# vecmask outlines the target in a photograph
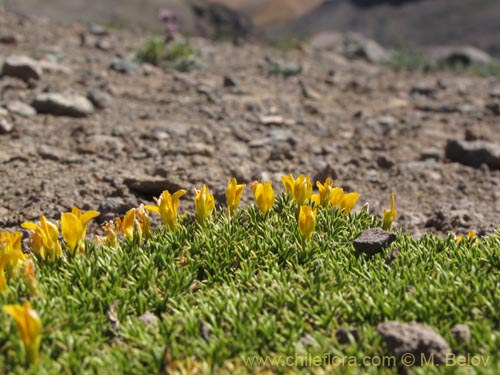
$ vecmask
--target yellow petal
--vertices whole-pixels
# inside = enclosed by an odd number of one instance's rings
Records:
[[[85,232],[84,227],[81,222],[79,218],[73,213],[62,213],[61,216],[61,228],[62,236],[68,246],[71,253],[74,253],[80,241],[84,240],[83,236]]]
[[[136,209],[132,208],[126,213],[124,217],[123,222],[121,222],[121,227],[122,233],[128,238],[133,240],[134,234],[135,211],[135,210]]]
[[[38,357],[42,331],[42,323],[36,311],[31,308],[30,302],[26,301],[23,305],[7,305],[3,307],[3,311],[13,317],[17,324],[25,349],[28,361],[32,363],[37,361]]]
[[[295,180],[292,174],[291,174],[287,176],[282,176],[281,179],[285,189],[285,192],[293,196],[293,192],[294,188]]]
[[[99,216],[100,214],[100,212],[94,210],[90,210],[81,215],[80,220],[83,226],[86,227],[89,221]]]
[[[32,222],[23,222],[21,225],[21,227],[28,230],[37,231],[41,231],[41,227],[36,224]]]
[[[301,206],[299,214],[299,230],[303,238],[310,238],[315,230],[317,210],[309,206]]]
[[[160,210],[158,206],[148,205],[143,206],[148,210],[154,212],[158,214],[160,214]]]

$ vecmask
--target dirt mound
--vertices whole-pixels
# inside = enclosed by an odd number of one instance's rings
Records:
[[[110,219],[143,202],[149,202],[164,188],[175,189],[182,186],[190,191],[204,182],[214,190],[218,203],[223,204],[226,179],[234,176],[246,184],[255,179],[272,180],[276,189],[281,191],[280,175],[304,173],[322,181],[329,176],[346,191],[361,192],[360,206],[368,201],[371,211],[379,213],[389,207],[391,192],[396,192],[397,226],[415,231],[465,232],[470,228],[486,233],[498,227],[500,171],[494,168],[500,157],[500,136],[498,132],[500,81],[496,78],[461,77],[442,73],[431,74],[398,72],[360,60],[349,60],[330,51],[319,52],[308,48],[286,52],[251,43],[238,46],[195,38],[189,41],[199,60],[198,68],[188,73],[137,63],[132,57],[151,35],[138,32],[77,24],[51,23],[39,18],[20,17],[0,11],[0,59],[7,63],[0,80],[0,228],[18,227],[23,220],[36,219],[42,214],[57,220],[61,211],[76,206],[86,209],[99,209],[103,214],[101,219]],[[457,140],[468,156],[480,159],[474,166],[463,165],[463,160],[446,151],[449,138]],[[183,208],[194,198],[189,193],[184,199]],[[244,202],[252,202],[251,192],[247,189]]]

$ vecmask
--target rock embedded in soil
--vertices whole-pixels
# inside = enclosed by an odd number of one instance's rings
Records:
[[[432,65],[445,66],[453,65],[454,66],[458,65],[463,66],[467,66],[477,64],[487,64],[492,62],[493,58],[485,52],[477,48],[470,46],[447,46],[445,47],[436,47],[431,49],[428,54],[429,61]]]
[[[94,89],[90,90],[88,94],[88,98],[96,108],[103,109],[110,107],[112,103],[112,99],[110,95],[102,90]]]
[[[497,170],[500,169],[500,145],[493,143],[481,141],[472,141],[470,142],[458,140],[448,140],[446,146],[445,153],[447,158],[453,161],[466,165],[478,168],[483,164],[487,164],[489,168]]]
[[[12,113],[21,116],[26,117],[30,117],[36,115],[36,110],[31,106],[25,103],[18,101],[11,101],[6,104],[6,108]]]
[[[43,93],[38,95],[32,103],[33,107],[40,113],[51,114],[57,116],[80,117],[86,117],[94,112],[94,107],[88,99],[80,95],[68,93]]]
[[[377,329],[386,343],[389,351],[399,357],[411,355],[414,360],[413,365],[421,366],[424,363],[432,360],[435,365],[444,364],[448,355],[451,353],[451,349],[444,338],[429,327],[415,322],[409,323],[405,323],[394,321],[387,321],[378,325]]]
[[[495,103],[490,103],[486,105],[486,108],[491,111],[494,115],[499,116],[500,116],[500,102],[493,102]]]
[[[131,60],[129,59],[124,59],[116,57],[112,59],[112,62],[109,68],[119,73],[125,74],[128,75],[134,75],[141,74],[142,70],[139,65],[138,65]]]
[[[182,188],[180,185],[166,178],[161,177],[143,176],[135,176],[124,179],[124,184],[130,189],[137,193],[142,194],[153,196],[159,196],[165,190],[167,190],[173,194],[178,190]]]
[[[397,236],[393,233],[385,231],[379,228],[371,228],[362,232],[360,236],[353,241],[353,245],[358,253],[364,253],[368,255],[373,255],[379,252],[386,247],[396,240]]]
[[[423,150],[420,155],[420,159],[423,160],[433,160],[437,161],[441,159],[442,152],[440,148],[434,147],[430,147]]]
[[[33,79],[37,80],[40,79],[43,73],[42,69],[37,61],[27,56],[19,55],[11,55],[6,58],[3,65],[2,70],[2,74],[6,76],[10,76],[26,81]]]
[[[107,197],[99,204],[98,210],[102,214],[98,217],[98,221],[101,222],[109,220],[114,220],[117,216],[125,214],[128,210],[132,208],[137,207],[137,201],[131,197],[127,198],[119,197]]]
[[[10,133],[14,128],[13,124],[6,118],[4,117],[0,117],[0,135]]]

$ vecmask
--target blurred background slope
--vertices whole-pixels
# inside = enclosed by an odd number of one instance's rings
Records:
[[[496,55],[500,55],[500,0],[301,0],[219,0],[215,2],[221,3],[251,18],[259,34],[274,37],[287,35],[306,36],[324,30],[357,31],[386,45],[393,47],[401,45],[419,46],[434,45],[473,45]],[[181,17],[184,30],[196,33],[196,20],[191,8],[192,2],[203,3],[203,0],[0,0],[1,4],[8,10],[33,15],[40,15],[64,21],[78,20],[99,22],[117,26],[128,27],[137,26],[159,31],[161,26],[157,20],[159,8],[168,8],[176,11]]]

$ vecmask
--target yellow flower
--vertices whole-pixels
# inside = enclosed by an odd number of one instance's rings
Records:
[[[306,201],[311,198],[312,194],[312,184],[309,177],[305,177],[304,175],[300,175],[295,181],[294,185],[293,194],[295,200],[299,206],[305,205]]]
[[[292,174],[291,174],[287,176],[282,176],[281,179],[283,183],[285,190],[285,192],[293,197],[293,195],[295,180]]]
[[[243,191],[246,186],[245,184],[237,184],[236,178],[233,178],[228,180],[226,192],[226,201],[228,209],[230,213],[234,212],[237,208],[239,204],[242,197]]]
[[[311,200],[314,208],[320,205],[321,203],[321,199],[320,194],[314,194],[311,196]]]
[[[300,233],[302,238],[306,239],[311,238],[313,233],[315,229],[316,223],[317,209],[309,206],[301,206],[300,208],[298,224]]]
[[[30,241],[30,245],[34,253],[38,254],[44,260],[47,258],[53,260],[62,256],[62,250],[58,239],[59,235],[59,232],[56,224],[48,221],[43,214],[40,219],[40,225],[32,222],[25,222],[21,224],[22,228],[29,230],[31,235]]]
[[[253,191],[256,203],[259,208],[265,216],[271,208],[274,202],[275,196],[271,181],[260,183],[256,181],[251,185],[252,192]]]
[[[37,362],[39,356],[39,352],[42,330],[42,323],[36,311],[31,308],[30,302],[26,301],[23,305],[5,305],[2,310],[13,317],[16,322],[25,348],[26,358],[29,363],[33,363]]]
[[[339,208],[344,211],[346,215],[350,213],[355,206],[360,196],[361,195],[355,192],[351,192],[353,193],[344,194],[341,199],[339,204]]]
[[[472,229],[470,229],[467,234],[468,239],[471,241],[473,241],[477,239],[478,237],[474,230]]]
[[[41,295],[38,282],[36,278],[35,271],[35,265],[34,263],[31,259],[27,259],[25,263],[24,264],[24,269],[23,276],[25,281],[32,296],[37,297]]]
[[[382,229],[385,230],[389,230],[391,227],[392,223],[395,219],[397,214],[397,212],[395,209],[395,195],[396,194],[392,193],[391,202],[391,206],[390,210],[385,210],[384,208],[383,215],[383,222]]]
[[[7,290],[7,278],[10,278],[17,274],[18,271],[28,257],[28,255],[22,253],[21,244],[22,234],[18,232],[10,233],[12,232],[0,232],[0,292]]]
[[[205,222],[210,216],[215,207],[215,200],[213,195],[210,191],[206,185],[203,185],[200,191],[196,191],[195,202],[195,206],[196,218],[197,222],[201,224]]]
[[[344,195],[343,189],[339,187],[335,187],[334,189],[333,187],[331,194],[331,198],[330,202],[333,207],[338,207]]]
[[[120,227],[119,223],[111,220],[106,222],[102,225],[102,229],[103,229],[106,235],[105,245],[109,246],[116,246],[118,242],[119,229]]]
[[[78,208],[74,207],[71,212],[63,213],[61,215],[61,228],[62,236],[68,247],[71,254],[74,254],[77,249],[79,253],[83,253],[85,250],[85,246],[84,242],[86,235],[87,225],[90,220],[100,215],[99,211],[88,211],[84,213]]]
[[[119,217],[116,221],[117,227],[120,229],[124,236],[131,240],[133,240],[136,227],[135,220],[135,208],[133,208],[128,211],[127,212],[122,221]]]
[[[474,230],[470,229],[467,234],[467,239],[468,241],[473,242],[477,240],[477,235]],[[456,236],[456,243],[457,245],[461,243],[464,239],[465,238],[461,235],[457,235],[459,236]]]
[[[154,198],[154,199],[158,206],[146,205],[145,207],[146,209],[159,214],[165,226],[171,230],[175,230],[178,224],[177,217],[177,213],[179,204],[179,200],[182,196],[186,194],[186,190],[182,189],[175,192],[172,196],[168,190],[163,191],[161,195],[158,199]]]
[[[137,218],[139,224],[140,230],[146,241],[150,236],[151,230],[151,226],[149,216],[149,212],[144,205],[145,204],[141,204],[136,210]]]
[[[334,187],[333,189],[333,184],[330,178],[326,178],[325,183],[323,184],[317,180],[316,184],[320,192],[320,198],[319,202],[321,206],[325,207],[325,208],[329,206],[332,202],[331,203]]]

